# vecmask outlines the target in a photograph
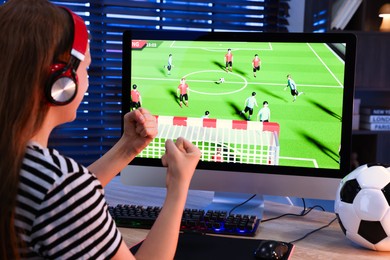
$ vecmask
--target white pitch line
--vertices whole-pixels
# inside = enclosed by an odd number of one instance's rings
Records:
[[[333,77],[336,80],[339,85],[339,87],[343,87],[343,85],[337,78],[334,74],[325,63],[315,51],[308,42],[307,44],[312,51],[320,61],[325,67],[328,71]]]
[[[180,79],[176,79],[170,78],[169,79],[165,78],[155,78],[137,77],[133,77],[133,79],[142,80],[163,81],[174,81],[179,83]],[[259,82],[248,82],[248,84],[253,85],[261,85],[268,86],[266,85],[273,86],[284,86],[287,84],[283,83],[279,83]],[[315,84],[299,84],[299,86],[309,87],[322,88],[340,88],[340,86],[317,85]],[[210,83],[214,83],[218,81],[216,80],[202,80],[186,79],[187,82],[195,82]],[[222,84],[243,84],[243,82],[239,81],[240,82],[234,81],[226,81]]]
[[[172,41],[171,46],[170,44],[170,48],[176,48],[174,47],[173,47],[176,41]]]
[[[333,49],[329,47],[329,45],[325,43],[323,43],[328,49],[329,51],[333,53],[333,54],[341,63],[345,64],[345,61],[338,55],[337,54]]]
[[[207,51],[226,51],[226,48],[228,47],[221,48],[223,47],[198,47],[194,46],[190,47],[182,46],[170,46],[170,48],[181,49],[201,49]],[[231,47],[232,51],[239,51],[243,50],[254,51],[270,51],[273,49],[255,48],[237,48]]]
[[[177,41],[172,41],[171,46],[170,44],[169,48],[182,49],[201,49],[207,51],[226,51],[226,48],[228,47],[208,47],[190,46],[174,46],[176,42]],[[252,51],[272,51],[273,49],[271,43],[269,42],[268,44],[269,48],[237,48],[231,47],[232,51],[239,51],[243,50]],[[240,42],[240,44],[244,44],[244,42]]]
[[[280,156],[279,159],[293,160],[302,161],[307,161],[312,162],[315,168],[319,168],[317,161],[315,159],[307,158],[302,158],[288,157],[284,157]]]
[[[234,73],[231,73],[231,75],[234,75],[241,78],[244,81],[240,83],[244,85],[243,86],[237,90],[225,92],[219,92],[215,93],[211,92],[203,92],[192,89],[191,91],[199,94],[212,95],[224,95],[233,94],[239,92],[243,90],[247,87],[248,83],[246,79],[242,76],[238,74]],[[213,70],[206,70],[204,71],[198,71],[192,72],[183,76],[186,78],[191,75],[201,73],[215,72],[219,73],[219,71]],[[212,81],[210,82],[214,82],[216,81]]]

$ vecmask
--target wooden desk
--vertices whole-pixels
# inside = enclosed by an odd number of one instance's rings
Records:
[[[295,249],[291,259],[322,259],[326,260],[333,259],[390,259],[390,252],[379,252],[366,249],[355,245],[346,238],[342,232],[336,220],[335,222],[328,227],[308,236],[304,239],[295,243]],[[288,242],[299,238],[311,231],[329,223],[335,216],[333,213],[314,210],[304,217],[287,217],[262,223],[255,238],[262,239],[270,239],[284,241]],[[114,205],[121,203],[144,205],[161,206],[162,201],[165,194],[164,189],[144,187],[133,187],[122,185],[117,177],[105,189],[107,200],[109,204]],[[265,206],[264,219],[266,219],[286,213],[300,213],[302,208],[269,201],[265,201]],[[211,199],[213,193],[201,191],[190,191],[186,206],[190,208],[200,208],[206,205]],[[146,237],[148,230],[136,229],[119,228],[128,246],[135,245]]]

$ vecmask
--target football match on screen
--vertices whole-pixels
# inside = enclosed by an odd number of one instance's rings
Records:
[[[202,160],[232,163],[259,164],[320,168],[339,169],[339,156],[341,135],[342,105],[344,84],[344,60],[325,43],[238,42],[133,40],[131,58],[131,98],[129,110],[142,106],[148,109],[157,118],[159,133],[157,137],[139,156],[144,157],[160,158],[165,151],[164,143],[167,138],[174,139],[180,136],[184,136],[199,146],[202,152]]]

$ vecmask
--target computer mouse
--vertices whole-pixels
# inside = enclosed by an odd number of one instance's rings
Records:
[[[283,259],[284,255],[288,252],[289,248],[287,244],[283,242],[272,240],[265,240],[260,242],[259,246],[255,249],[254,255],[256,259],[271,260],[276,259],[274,260]]]

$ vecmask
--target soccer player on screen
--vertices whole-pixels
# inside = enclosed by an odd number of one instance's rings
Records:
[[[172,61],[173,57],[172,59],[172,54],[169,54],[168,59],[167,65],[165,66],[164,66],[167,70],[168,71],[168,75],[172,74],[171,73],[171,70],[173,66]]]
[[[131,92],[131,105],[130,110],[135,110],[141,107],[142,99],[140,93],[137,89],[137,85],[135,84],[133,84]]]
[[[303,95],[303,92],[299,92],[297,89],[297,87],[295,81],[292,79],[290,74],[288,74],[287,77],[287,86],[283,89],[286,90],[289,86],[291,93],[291,94],[293,97],[293,102],[297,101],[296,100],[296,97],[301,95],[302,93]]]
[[[244,115],[245,113],[249,112],[249,115],[247,119],[249,121],[253,113],[254,106],[258,107],[258,105],[255,96],[256,96],[256,92],[252,92],[252,95],[245,100],[245,108],[240,113],[240,115]]]
[[[188,108],[188,101],[189,87],[187,83],[186,82],[185,78],[182,78],[180,81],[180,83],[177,89],[177,94],[181,94],[179,95],[180,101],[180,107],[182,107],[183,100],[185,100],[185,104]]]
[[[227,54],[226,52],[224,60],[225,62],[225,67],[227,73],[228,71],[228,67],[232,73],[233,56],[233,55],[230,48],[229,47]]]
[[[209,115],[210,113],[207,109],[204,114],[201,118],[209,118]]]
[[[219,146],[216,150],[216,153],[211,157],[212,161],[217,162],[223,162],[223,157],[221,152],[221,148]]]
[[[259,59],[258,54],[255,54],[253,61],[252,59],[252,63],[253,73],[254,77],[256,77],[256,71],[259,71],[260,70],[261,62],[260,57]]]
[[[268,102],[266,101],[264,101],[263,104],[263,106],[259,111],[257,115],[257,121],[264,122],[269,122],[270,120],[271,112],[268,106]]]

